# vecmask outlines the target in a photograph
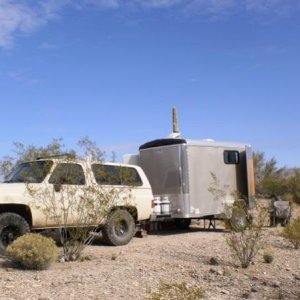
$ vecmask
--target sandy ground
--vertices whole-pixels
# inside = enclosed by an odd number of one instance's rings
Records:
[[[109,247],[102,244],[101,239],[96,240],[94,244],[86,248],[83,254],[89,260],[65,263],[55,262],[47,271],[28,271],[15,269],[5,257],[0,257],[0,286],[1,290],[0,299],[114,299],[147,299],[149,289],[156,291],[161,281],[168,282],[187,283],[190,287],[197,286],[203,288],[205,292],[205,299],[300,299],[300,250],[293,249],[280,235],[282,228],[264,228],[266,242],[274,248],[274,261],[270,264],[264,263],[261,251],[256,257],[253,264],[247,269],[242,269],[231,256],[225,238],[228,234],[224,229],[212,230],[204,230],[202,225],[193,224],[190,230],[185,231],[171,230],[154,231],[145,238],[134,238],[128,245],[120,247]],[[210,260],[213,256],[217,261],[218,265],[211,265]]]

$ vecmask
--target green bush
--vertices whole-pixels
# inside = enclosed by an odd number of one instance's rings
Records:
[[[290,223],[283,229],[282,236],[288,240],[294,247],[296,249],[300,248],[300,216],[299,216]]]
[[[283,168],[278,168],[276,159],[273,158],[269,160],[265,159],[265,154],[262,152],[254,152],[253,154],[255,179],[256,195],[259,196],[270,198],[274,197],[274,195],[280,196],[283,200],[290,201],[300,204],[300,169],[298,168],[291,169]]]
[[[291,199],[284,199],[287,200],[292,201],[296,203],[300,204],[300,170],[298,169],[294,169],[292,175],[286,179],[287,183],[286,184],[286,194],[285,192],[284,198],[288,198],[285,196],[287,196]]]
[[[53,239],[45,237],[39,234],[32,233],[28,233],[20,237],[7,247],[6,254],[15,262],[19,264],[26,269],[30,269],[41,270],[47,269],[54,260],[55,260],[57,252],[57,248]]]
[[[158,291],[154,292],[148,291],[148,295],[149,294],[147,299],[152,300],[176,300],[180,299],[191,300],[196,300],[204,297],[204,290],[201,288],[197,286],[189,286],[185,283],[184,282],[180,283],[174,283],[160,282],[160,285]]]
[[[265,263],[269,263],[269,264],[273,262],[274,258],[274,252],[272,248],[268,247],[266,248],[265,249],[263,254],[263,258]]]

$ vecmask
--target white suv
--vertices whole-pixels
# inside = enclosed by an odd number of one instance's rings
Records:
[[[130,203],[121,197],[118,201],[111,204],[110,211],[106,220],[105,224],[89,224],[96,227],[102,225],[102,235],[108,244],[117,246],[127,244],[131,239],[135,232],[135,224],[139,221],[149,219],[153,210],[152,207],[152,201],[153,197],[151,187],[147,178],[143,171],[140,167],[131,165],[108,163],[104,163],[95,161],[75,160],[66,160],[54,158],[52,159],[39,159],[35,161],[31,161],[19,164],[6,182],[0,184],[0,251],[5,249],[6,246],[19,236],[24,234],[32,230],[40,230],[52,228],[57,228],[62,224],[58,224],[56,218],[47,218],[40,208],[35,204],[40,200],[28,192],[28,185],[33,186],[35,190],[41,190],[46,189],[51,191],[55,199],[59,197],[70,186],[74,187],[76,191],[81,191],[92,186],[107,189],[122,189],[130,188],[131,199]],[[129,171],[133,182],[127,182],[119,174],[124,171]],[[117,220],[119,225],[116,225]]]

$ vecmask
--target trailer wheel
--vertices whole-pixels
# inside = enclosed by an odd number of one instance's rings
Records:
[[[191,219],[176,219],[174,220],[175,224],[175,225],[178,229],[185,230],[189,229],[191,223]]]
[[[107,221],[102,230],[102,235],[105,243],[109,245],[116,246],[124,245],[128,244],[130,240],[131,240],[135,233],[135,222],[131,214],[127,210],[123,209],[119,209],[111,212],[107,220]]]
[[[1,214],[0,215],[0,253],[4,252],[6,247],[13,242],[16,238],[29,232],[30,228],[28,223],[24,218],[17,214],[13,213],[3,213]]]

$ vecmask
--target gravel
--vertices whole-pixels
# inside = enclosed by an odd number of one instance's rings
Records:
[[[0,258],[0,300],[26,299],[52,300],[63,299],[147,299],[149,295],[149,290],[156,291],[161,281],[177,283],[185,282],[191,287],[202,287],[205,291],[205,299],[300,299],[300,251],[292,248],[279,235],[281,228],[264,228],[267,243],[274,248],[274,261],[270,264],[264,263],[262,252],[257,255],[252,265],[246,269],[239,267],[238,262],[232,259],[225,241],[226,233],[223,229],[217,230],[205,230],[199,225],[193,224],[189,231],[165,230],[156,231],[143,238],[134,238],[128,245],[120,247],[109,247],[102,244],[101,239],[95,241],[93,245],[87,247],[83,254],[86,260],[75,262],[56,262],[46,271],[31,271],[15,269],[5,256]]]

